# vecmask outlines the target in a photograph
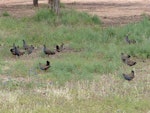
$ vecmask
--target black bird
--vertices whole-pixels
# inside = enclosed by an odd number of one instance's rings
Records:
[[[15,52],[17,56],[20,56],[25,54],[25,51],[20,51],[16,46],[15,48]]]
[[[13,48],[11,49],[10,50],[13,55],[20,56],[25,54],[26,53],[21,51],[15,46],[13,50]]]
[[[43,64],[39,63],[39,66],[41,70],[45,70],[46,71],[49,67],[50,69],[50,62],[48,61],[46,61],[46,64],[42,65]]]
[[[132,70],[130,74],[125,74],[123,73],[124,80],[125,79],[129,81],[131,81],[135,76],[134,75],[134,71]]]
[[[127,35],[125,38],[125,41],[129,44],[135,44],[136,42],[134,39],[130,40]]]
[[[16,55],[14,48],[11,48],[10,51],[12,54],[12,55]]]
[[[10,51],[14,56],[15,54],[15,46],[16,48],[15,43],[13,43],[13,48],[10,49]]]
[[[16,48],[15,43],[13,43],[13,48],[10,49],[10,52],[14,55],[18,55],[18,52],[17,54],[19,47],[18,45]]]
[[[46,45],[42,45],[44,46],[43,50],[45,54],[50,55],[54,55],[55,53],[55,52],[50,50],[46,48]]]
[[[133,66],[137,63],[136,62],[129,59],[126,59],[125,62],[128,66]]]
[[[59,46],[57,44],[56,46],[56,51],[59,52],[61,51]]]
[[[121,59],[125,64],[125,61],[131,57],[130,55],[126,55],[123,53],[121,53]]]
[[[34,46],[32,44],[29,48],[28,46],[27,53],[30,54],[31,54],[34,49]]]
[[[56,51],[59,52],[63,50],[64,48],[64,43],[63,43],[59,46],[60,45],[56,45]]]
[[[26,51],[29,47],[26,43],[24,39],[23,42],[23,47]]]
[[[129,45],[130,43],[130,41],[127,35],[125,38],[125,40]]]

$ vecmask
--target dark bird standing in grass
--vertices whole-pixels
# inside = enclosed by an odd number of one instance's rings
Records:
[[[130,74],[125,74],[123,73],[124,78],[129,81],[131,81],[135,76],[134,75],[134,71],[132,70]]]
[[[25,54],[24,50],[23,52],[21,51],[15,46],[14,49],[10,49],[10,50],[13,55],[20,56]]]
[[[19,47],[18,45],[16,48],[15,43],[13,43],[13,48],[10,49],[10,51],[12,54],[13,55],[14,55],[18,56],[19,54],[18,55],[19,51],[18,53],[19,49],[18,51]]]
[[[54,55],[55,53],[55,52],[50,50],[46,48],[46,45],[42,45],[44,46],[43,50],[45,54],[50,55]]]
[[[30,54],[31,54],[34,49],[33,45],[32,44],[29,48],[28,46],[27,53]]]
[[[13,43],[13,48],[10,49],[10,51],[14,56],[15,54],[15,46],[16,48],[15,43]]]
[[[43,64],[39,63],[39,66],[41,70],[45,70],[46,71],[49,67],[50,69],[50,62],[48,61],[46,61],[46,64],[42,65]]]
[[[123,62],[124,63],[128,65],[129,66],[133,66],[137,63],[134,61],[130,60],[131,55],[130,57],[130,55],[126,55],[123,53],[121,53],[121,59]]]
[[[12,47],[10,50],[10,52],[13,54],[11,55],[16,55],[15,51]]]
[[[130,40],[127,35],[125,38],[125,41],[129,44],[135,44],[136,42],[134,39]]]
[[[23,42],[23,47],[26,51],[29,47],[26,43],[24,39]]]
[[[137,63],[136,62],[129,59],[126,59],[125,62],[128,66],[133,66]]]
[[[60,45],[56,45],[56,51],[59,52],[63,50],[64,43],[63,43],[59,46]]]
[[[130,55],[126,55],[123,53],[121,53],[121,59],[125,64],[125,61],[131,57]]]
[[[56,46],[56,51],[59,52],[60,52],[60,48],[57,44]]]

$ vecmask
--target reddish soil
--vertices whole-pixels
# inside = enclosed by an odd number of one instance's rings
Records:
[[[150,2],[147,1],[149,0],[142,0],[144,1],[138,0],[132,0],[132,2],[130,2],[130,0],[125,1],[121,0],[90,0],[90,2],[87,1],[89,0],[83,0],[83,2],[79,2],[79,0],[76,0],[78,2],[74,2],[75,0],[69,0],[69,2],[66,2],[66,0],[62,0],[62,2],[64,2],[66,6],[66,8],[72,8],[80,11],[84,11],[89,13],[93,15],[95,14],[99,16],[101,19],[105,27],[106,26],[123,25],[131,22],[135,22],[139,21],[142,17],[143,14],[150,14]],[[12,16],[16,17],[29,16],[33,15],[37,9],[32,6],[32,1],[30,2],[27,0],[10,0],[6,1],[4,0],[0,0],[0,17],[4,11],[5,11],[9,12]],[[44,3],[45,4],[48,2],[45,0],[39,0],[39,7],[42,7]]]

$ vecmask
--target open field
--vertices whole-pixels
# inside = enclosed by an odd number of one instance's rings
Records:
[[[150,45],[149,47],[150,40],[150,17],[145,14],[149,11],[149,7],[138,12],[131,13],[126,15],[128,19],[132,15],[137,15],[138,19],[134,18],[125,22],[126,19],[122,20],[119,24],[117,19],[122,17],[122,11],[119,17],[119,13],[112,15],[116,20],[114,24],[113,20],[111,21],[104,20],[110,18],[110,15],[106,15],[103,13],[97,16],[92,14],[97,14],[94,10],[91,15],[81,12],[83,10],[89,13],[91,9],[95,9],[95,7],[100,7],[95,4],[91,6],[92,8],[88,10],[84,8],[90,6],[90,4],[81,4],[81,8],[76,3],[72,4],[66,4],[61,10],[61,14],[59,18],[45,7],[47,6],[42,4],[39,9],[34,8],[30,5],[4,6],[0,7],[1,11],[0,18],[0,95],[0,112],[5,113],[75,113],[150,113]],[[29,45],[33,44],[35,48],[32,54],[28,55],[27,53],[19,58],[12,55],[10,51],[14,43],[22,49],[23,38]],[[64,50],[52,56],[46,56],[43,52],[43,44],[46,44],[48,48],[55,50],[55,45],[60,43],[64,42]],[[132,67],[126,66],[121,60],[119,55],[123,52],[131,55],[131,59],[138,63]],[[124,80],[122,73],[130,73],[131,69],[135,71],[135,77],[131,82]],[[43,63],[47,60],[51,61],[51,67],[46,71],[39,70],[39,62]],[[129,45],[125,42],[124,37],[128,34],[130,39],[136,39],[136,44]],[[129,8],[136,6],[145,7],[147,4],[139,6],[140,0],[137,4],[133,3]],[[120,8],[122,9],[120,5],[116,5],[116,8]],[[106,6],[103,4],[98,4],[102,7]],[[112,3],[110,7],[115,9]],[[72,10],[76,8],[79,12]],[[137,22],[130,23],[135,20]],[[99,19],[100,16],[103,20]],[[110,26],[108,27],[102,27],[104,26]]]

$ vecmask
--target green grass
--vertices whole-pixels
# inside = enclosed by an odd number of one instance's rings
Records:
[[[60,15],[58,18],[51,10],[43,9],[39,11],[38,11],[36,15],[32,18],[36,21],[39,22],[44,21],[51,25],[54,24],[54,25],[57,24],[71,25],[84,24],[101,24],[101,22],[97,16],[96,15],[92,16],[91,16],[86,13],[79,13],[73,10],[62,10]]]
[[[64,113],[68,112],[95,113],[114,113],[118,112],[123,113],[146,113],[150,110],[149,85],[149,66],[150,48],[149,43],[150,27],[149,29],[150,22],[149,17],[143,17],[143,20],[137,23],[126,25],[122,27],[112,27],[102,28],[100,19],[96,15],[92,16],[85,13],[79,12],[72,10],[62,9],[58,18],[51,10],[41,9],[32,17],[24,18],[16,18],[9,16],[4,16],[0,18],[0,53],[1,51],[0,60],[0,90],[1,88],[0,97],[0,112],[24,113],[25,112],[35,113],[48,112],[60,112]],[[33,54],[29,55],[26,54],[18,58],[14,56],[10,53],[10,48],[15,44],[22,48],[22,42],[23,38],[29,44],[36,46],[36,50]],[[54,56],[47,56],[42,52],[43,44],[46,44],[48,48],[54,49],[56,44],[60,44],[63,42],[65,45],[65,49],[62,53],[58,53]],[[121,62],[120,57],[120,52],[128,53],[138,62],[136,66],[132,68],[128,67]],[[136,76],[134,80],[130,82],[125,81],[122,76],[122,73],[126,73],[130,72],[134,68],[136,72]],[[39,70],[39,62],[43,63],[47,60],[50,60],[52,66],[46,72]],[[128,34],[130,39],[134,39],[138,42],[132,46],[125,43],[124,38]],[[138,59],[143,59],[149,61],[144,64]]]
[[[2,15],[6,17],[6,16],[10,16],[10,15],[6,10],[5,13],[4,11]]]

